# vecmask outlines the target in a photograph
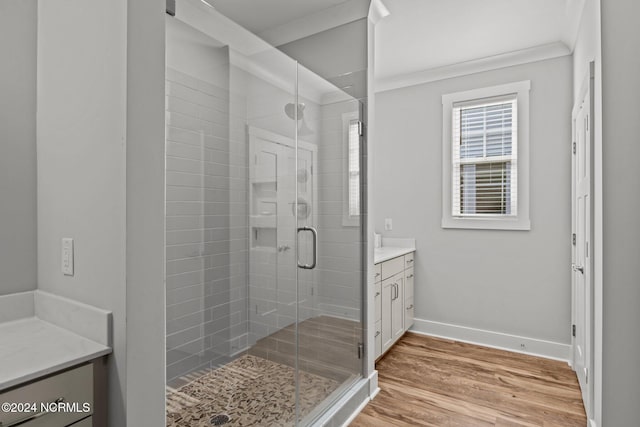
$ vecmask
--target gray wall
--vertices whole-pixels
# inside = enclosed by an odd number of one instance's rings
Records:
[[[152,426],[164,424],[165,394],[164,311],[164,157],[165,14],[163,0],[149,0],[105,2],[81,0],[39,1],[38,50],[38,231],[38,287],[43,290],[113,311],[113,353],[109,358],[109,426]],[[60,273],[60,237],[73,237],[75,241],[75,274],[72,278]]]
[[[2,0],[0,4],[0,54],[2,58],[0,69],[0,201],[0,273],[0,295],[33,290],[37,285],[36,246],[36,51],[36,36],[37,14],[36,0]]]
[[[38,116],[37,120],[38,194],[38,285],[39,289],[112,311],[114,352],[109,362],[109,413],[112,425],[124,425],[126,387],[126,252],[126,165],[127,1],[109,2],[78,0],[45,0],[38,3]],[[73,277],[62,275],[60,267],[61,240],[64,236],[74,238],[75,258],[75,273]]]
[[[566,344],[570,343],[570,245],[570,152],[568,148],[571,135],[570,123],[572,100],[572,57],[553,59],[405,88],[376,94],[375,179],[375,230],[389,237],[413,237],[417,238],[415,306],[416,318]],[[530,203],[531,231],[458,230],[441,228],[442,174],[442,109],[441,98],[443,94],[530,79]],[[393,231],[384,232],[383,218],[393,218]]]
[[[604,260],[603,271],[603,394],[602,427],[636,425],[640,417],[640,408],[638,396],[640,391],[640,370],[638,366],[640,351],[640,334],[637,329],[640,324],[640,282],[638,272],[638,260],[640,252],[640,227],[638,223],[638,212],[640,208],[640,168],[637,163],[640,153],[638,138],[640,131],[640,122],[637,118],[640,107],[640,82],[637,77],[640,66],[640,36],[636,19],[640,14],[640,3],[629,1],[603,1],[601,10],[602,28],[602,61],[603,205]]]

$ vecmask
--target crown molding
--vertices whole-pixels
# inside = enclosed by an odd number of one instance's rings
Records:
[[[374,89],[376,93],[462,76],[513,66],[570,55],[573,51],[562,42],[547,44],[501,54],[430,69],[380,79],[376,79]]]

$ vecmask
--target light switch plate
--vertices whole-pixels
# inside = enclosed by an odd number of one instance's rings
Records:
[[[392,220],[391,218],[385,218],[384,227],[386,232],[392,230],[393,225]]]
[[[62,238],[62,263],[61,268],[64,275],[70,276],[74,276],[74,246],[72,238]]]

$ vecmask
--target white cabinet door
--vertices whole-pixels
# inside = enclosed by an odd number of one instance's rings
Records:
[[[393,276],[394,280],[395,293],[392,296],[391,312],[392,322],[392,338],[394,342],[398,338],[405,332],[404,325],[404,274]]]
[[[394,300],[395,292],[395,284],[394,277],[391,277],[382,281],[381,319],[381,332],[382,352],[386,351],[391,346],[393,342],[392,315],[392,304]]]

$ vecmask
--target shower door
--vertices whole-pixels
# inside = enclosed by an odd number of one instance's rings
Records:
[[[325,80],[298,64],[296,132],[297,140],[297,170],[296,174],[297,204],[298,326],[298,385],[299,425],[308,425],[315,420],[361,377],[364,357],[362,318],[362,294],[363,288],[362,253],[361,177],[359,173],[361,161],[361,110],[359,102]]]

